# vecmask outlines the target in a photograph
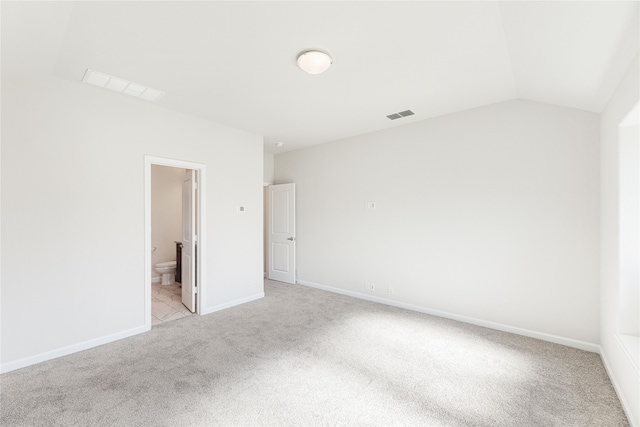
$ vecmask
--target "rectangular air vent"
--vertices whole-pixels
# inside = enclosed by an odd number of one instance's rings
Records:
[[[165,92],[158,90],[103,73],[88,69],[87,70],[82,81],[86,83],[135,97],[150,101],[155,101],[161,97]]]
[[[391,120],[395,120],[401,118],[413,115],[416,114],[412,111],[410,110],[406,110],[401,112],[391,114],[386,116],[388,118]]]

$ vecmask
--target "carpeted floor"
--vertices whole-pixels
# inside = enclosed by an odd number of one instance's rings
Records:
[[[414,426],[629,426],[598,354],[364,301],[309,288],[266,281],[264,299],[205,316],[191,316],[154,327],[151,332],[2,375],[0,426],[229,426],[409,425]]]

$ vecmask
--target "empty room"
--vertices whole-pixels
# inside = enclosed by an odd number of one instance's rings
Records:
[[[421,426],[640,426],[640,22],[638,1],[503,1],[1,1],[0,424],[8,426],[402,425]]]

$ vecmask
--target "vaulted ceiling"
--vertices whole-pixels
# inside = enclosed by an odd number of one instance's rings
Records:
[[[600,113],[639,49],[638,1],[469,1],[401,1],[169,2],[2,2],[2,77],[49,74],[80,84],[87,67],[165,91],[157,105],[264,135],[266,152],[277,153],[515,98],[522,98]],[[333,66],[322,75],[308,75],[296,67],[296,55],[308,48],[320,48],[332,54]],[[390,122],[385,115],[411,108],[415,115]],[[87,85],[86,90],[102,90]],[[275,142],[286,144],[277,149]]]

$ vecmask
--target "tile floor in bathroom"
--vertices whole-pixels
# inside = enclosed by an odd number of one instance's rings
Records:
[[[188,316],[193,314],[182,304],[181,297],[181,288],[180,283],[176,282],[174,284],[168,285],[162,285],[159,283],[152,283],[152,325],[155,325]]]

